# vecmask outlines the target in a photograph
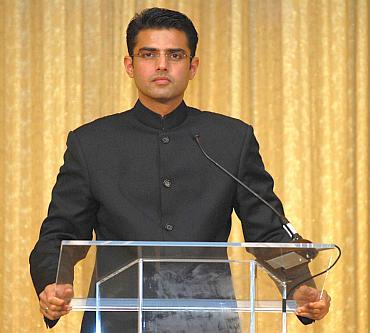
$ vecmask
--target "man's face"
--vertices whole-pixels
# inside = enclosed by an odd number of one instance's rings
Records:
[[[134,78],[139,94],[139,99],[148,107],[156,103],[173,104],[179,104],[182,100],[189,81],[195,76],[199,61],[197,58],[190,59],[190,51],[188,44],[187,37],[185,33],[176,29],[148,29],[140,31],[137,37],[137,42],[134,48],[134,58],[129,57],[125,57],[125,67],[129,77]],[[176,61],[176,56],[173,52],[187,54],[184,59]],[[159,57],[150,57],[154,54],[159,54]],[[137,56],[138,55],[145,55],[145,58]]]

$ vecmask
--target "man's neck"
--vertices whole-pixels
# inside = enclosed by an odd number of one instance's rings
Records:
[[[148,100],[144,97],[139,95],[139,99],[142,104],[147,108],[163,117],[167,115],[177,108],[181,103],[182,101],[182,97],[178,99],[170,101],[165,102],[161,102],[152,100]]]

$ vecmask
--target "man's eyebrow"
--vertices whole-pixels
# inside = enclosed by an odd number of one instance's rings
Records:
[[[141,48],[137,51],[159,51],[159,49],[155,48],[148,47],[144,47],[142,48]]]
[[[181,48],[169,48],[171,49],[166,49],[166,51],[174,52],[178,52],[181,51],[185,52],[185,50]]]
[[[159,51],[161,50],[157,48],[147,47],[143,47],[138,50],[139,52],[142,51]],[[187,52],[184,49],[180,48],[168,48],[170,49],[165,49],[166,52],[176,52],[180,51]]]

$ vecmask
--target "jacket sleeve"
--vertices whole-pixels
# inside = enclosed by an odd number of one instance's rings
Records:
[[[76,134],[70,131],[67,141],[67,149],[64,156],[64,162],[57,177],[57,180],[52,192],[52,197],[47,216],[43,222],[40,230],[39,239],[29,257],[31,275],[37,295],[41,293],[47,285],[55,283],[59,257],[60,248],[62,240],[91,240],[96,218],[97,203],[92,196],[90,188],[88,168]],[[47,324],[50,328],[55,325],[56,321],[50,321],[46,319]]]
[[[267,206],[257,198],[239,185],[237,191],[234,206],[236,212],[242,223],[243,233],[246,241],[251,242],[291,242],[291,237],[283,228],[279,217]],[[272,178],[265,169],[262,159],[259,153],[259,145],[254,135],[252,127],[249,127],[244,139],[243,147],[240,158],[238,173],[239,178],[283,215],[284,213],[281,201],[276,195],[273,190],[274,183]],[[300,321],[306,325],[315,321],[308,318],[297,316]],[[308,267],[305,266],[300,268],[301,273],[305,275],[310,274]],[[295,270],[293,273],[298,274]]]
[[[283,228],[278,216],[273,211],[257,198],[239,185],[237,191],[234,206],[236,212],[242,223],[244,236],[247,241],[252,242],[288,242],[291,240],[290,236]],[[269,203],[282,214],[284,214],[282,205],[280,201],[273,191],[273,179],[265,169],[262,159],[259,153],[259,146],[251,127],[248,127],[244,140],[243,146],[240,157],[238,172],[238,177],[253,190]]]

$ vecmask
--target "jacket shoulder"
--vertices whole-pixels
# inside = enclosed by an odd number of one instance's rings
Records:
[[[87,131],[91,131],[96,129],[113,128],[117,126],[120,126],[131,118],[131,111],[133,110],[128,110],[122,112],[113,114],[98,118],[80,126],[73,130],[75,132],[80,132],[82,133]]]
[[[193,108],[189,108],[191,109],[190,116],[199,124],[203,126],[209,127],[214,127],[215,129],[220,128],[226,130],[231,130],[239,132],[252,131],[252,126],[239,119],[235,118],[225,115],[209,111],[203,111]]]
[[[116,130],[122,129],[123,126],[127,126],[130,121],[132,114],[131,110],[127,110],[120,113],[105,116],[94,120],[78,127],[72,131],[79,136],[94,136],[100,134],[100,135],[109,132],[113,132]]]

